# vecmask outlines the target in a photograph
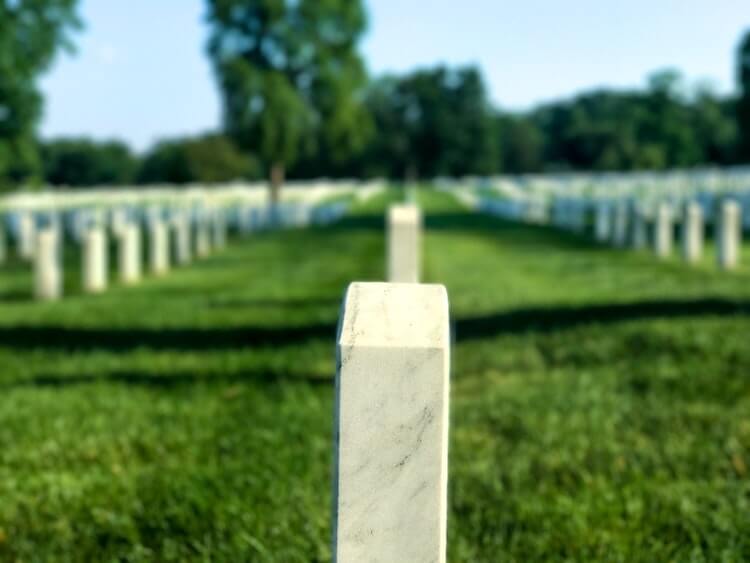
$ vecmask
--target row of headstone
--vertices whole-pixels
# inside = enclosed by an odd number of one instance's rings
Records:
[[[354,199],[346,199],[320,204],[315,203],[319,198],[345,195],[340,186],[321,185],[296,192],[296,201],[279,204],[272,208],[255,205],[235,205],[231,208],[216,205],[196,204],[195,195],[184,196],[188,206],[173,207],[167,214],[164,207],[129,205],[109,206],[102,209],[66,207],[49,209],[49,194],[34,196],[22,195],[24,208],[14,209],[5,201],[6,213],[0,215],[0,266],[5,261],[9,248],[5,219],[9,220],[18,255],[22,260],[32,262],[34,267],[34,295],[41,300],[58,300],[63,293],[62,250],[66,235],[79,244],[82,251],[82,288],[87,294],[105,291],[108,284],[110,229],[116,243],[119,278],[123,284],[137,283],[143,277],[143,234],[140,229],[145,225],[149,243],[146,263],[153,274],[162,275],[169,271],[172,261],[180,265],[188,264],[194,257],[203,258],[226,245],[227,230],[231,228],[244,235],[264,228],[302,228],[312,225],[325,225],[339,220],[347,213],[351,203],[364,194],[369,197],[384,189],[381,184],[371,183],[357,188]],[[109,195],[100,193],[99,198],[122,199],[127,192],[114,192]],[[36,210],[33,205],[36,200],[47,206]],[[82,194],[72,192],[71,197],[79,198]]]
[[[337,351],[333,544],[334,561],[338,563],[358,563],[362,561],[428,561],[444,563],[446,559],[450,341],[448,296],[444,286],[419,283],[421,274],[422,212],[415,203],[390,206],[386,220],[386,243],[387,283],[352,283],[345,294],[337,337]]]
[[[682,256],[685,261],[692,264],[699,262],[703,255],[706,225],[704,208],[695,201],[690,201],[683,205],[677,214],[674,206],[667,202],[662,202],[657,205],[653,214],[653,250],[656,256],[663,259],[672,256],[674,247],[675,223],[680,223],[681,246]],[[609,243],[616,247],[624,248],[629,246],[635,249],[642,249],[648,247],[649,218],[645,210],[640,206],[626,200],[612,203],[599,203],[594,209],[594,236],[599,243]],[[738,202],[731,200],[725,200],[716,205],[716,216],[714,221],[717,262],[724,271],[736,268],[740,261],[743,231],[742,209]]]
[[[145,222],[148,242],[148,254],[146,258],[149,272],[157,277],[169,273],[172,263],[173,247],[176,264],[188,264],[193,258],[192,229],[195,229],[195,256],[206,257],[215,249],[222,249],[226,243],[225,211],[213,209],[211,213],[201,214],[193,221],[184,213],[177,213],[169,220],[161,211],[153,210],[148,214]],[[34,275],[34,296],[39,300],[49,301],[59,299],[63,293],[63,263],[64,231],[54,216],[47,215],[40,218],[39,225],[35,227],[32,256]],[[107,289],[109,282],[109,249],[110,231],[101,219],[92,216],[80,233],[82,289],[87,293],[100,293]],[[144,255],[142,222],[135,214],[117,210],[112,216],[111,231],[116,244],[119,281],[127,286],[137,283],[143,278]],[[19,238],[19,255],[23,255],[23,247]]]

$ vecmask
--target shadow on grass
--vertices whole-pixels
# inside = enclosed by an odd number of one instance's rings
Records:
[[[660,300],[624,303],[577,306],[555,306],[512,310],[480,317],[458,319],[455,324],[456,340],[461,341],[486,338],[504,334],[516,334],[529,332],[542,333],[555,332],[586,324],[615,324],[621,322],[659,318],[670,319],[712,316],[737,316],[750,314],[750,302],[736,301],[718,298],[708,298],[695,300]]]
[[[60,388],[106,382],[160,389],[169,389],[200,384],[235,384],[239,383],[282,384],[305,384],[315,386],[332,386],[334,381],[332,373],[330,377],[322,377],[318,375],[308,376],[300,374],[268,372],[245,372],[223,375],[182,372],[159,374],[135,371],[115,371],[113,372],[82,374],[71,376],[42,373],[27,379],[0,385],[0,389],[33,387],[50,388]]]
[[[140,328],[118,329],[47,326],[0,327],[0,347],[14,349],[59,349],[71,351],[85,351],[100,350],[123,352],[137,349],[190,351],[244,349],[293,346],[316,340],[334,343],[336,334],[336,323],[322,323],[287,327],[266,327],[250,326],[230,328]],[[502,334],[548,333],[588,324],[612,324],[627,321],[661,318],[665,319],[716,316],[750,315],[750,302],[713,298],[694,300],[663,300],[579,306],[554,306],[504,311],[485,316],[460,318],[453,323],[457,342],[486,338]]]
[[[256,327],[252,326],[231,328],[130,328],[118,329],[96,328],[75,328],[51,326],[0,327],[0,347],[14,349],[59,349],[73,351],[103,350],[117,352],[131,351],[136,349],[197,351],[211,350],[246,349],[257,347],[280,347],[297,344],[312,340],[324,340],[335,341],[336,325],[327,323],[292,327]]]

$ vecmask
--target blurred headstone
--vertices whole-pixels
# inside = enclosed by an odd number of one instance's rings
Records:
[[[421,276],[421,246],[422,216],[421,211],[417,206],[408,204],[399,204],[390,206],[388,213],[387,231],[388,265],[388,281],[404,283],[419,283]]]

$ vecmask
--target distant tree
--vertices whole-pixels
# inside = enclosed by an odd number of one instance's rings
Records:
[[[375,167],[393,177],[414,176],[428,178],[438,176],[458,176],[470,174],[491,174],[499,171],[499,145],[493,111],[487,99],[486,91],[480,72],[472,67],[453,69],[439,67],[432,69],[416,71],[401,78],[384,77],[371,86],[368,92],[367,103],[376,125],[377,136],[369,151]]]
[[[750,30],[748,30],[741,41],[737,53],[737,78],[739,90],[739,96],[736,107],[737,123],[739,134],[739,142],[738,151],[740,160],[745,163],[750,162]]]
[[[138,176],[138,181],[143,184],[164,183],[178,184],[195,183],[211,184],[236,180],[257,178],[259,174],[259,166],[256,160],[241,151],[224,135],[207,135],[202,137],[164,141],[159,143],[145,155]]]
[[[361,0],[208,0],[208,19],[211,30],[209,50],[222,93],[225,129],[241,148],[258,155],[270,174],[272,201],[276,201],[287,170],[302,155],[322,155],[333,164],[344,162],[352,153],[363,149],[372,130],[358,93],[367,85],[364,65],[356,50],[366,27],[366,16]]]
[[[498,117],[498,122],[500,145],[500,153],[502,160],[501,170],[505,173],[516,174],[541,172],[543,165],[544,136],[539,127],[531,120],[526,117],[507,114],[503,114]]]
[[[52,185],[79,186],[112,185],[121,185],[130,183],[134,180],[137,162],[127,145],[119,141],[97,142],[87,139],[59,139],[41,143],[41,152],[45,182]]]
[[[0,0],[0,188],[40,176],[41,169],[35,132],[42,110],[42,97],[37,85],[37,77],[49,67],[58,48],[71,48],[70,34],[81,25],[75,11],[77,0]]]

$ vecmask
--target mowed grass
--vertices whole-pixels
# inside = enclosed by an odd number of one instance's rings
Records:
[[[254,235],[203,261],[132,288],[118,287],[97,298],[78,294],[78,256],[69,251],[67,289],[73,294],[58,304],[34,304],[27,299],[31,281],[26,267],[14,261],[0,271],[0,559],[10,561],[330,561],[334,340],[340,300],[349,280],[382,280],[384,245],[382,212],[392,192],[335,227]],[[750,559],[750,268],[722,274],[708,263],[690,269],[675,259],[660,263],[649,254],[608,250],[571,235],[464,213],[447,195],[427,191],[420,196],[428,215],[425,242],[425,278],[448,285],[456,344],[453,351],[449,539],[449,561],[740,561]]]

